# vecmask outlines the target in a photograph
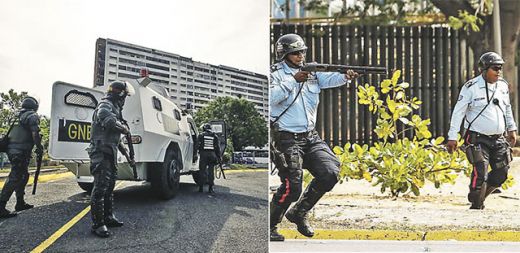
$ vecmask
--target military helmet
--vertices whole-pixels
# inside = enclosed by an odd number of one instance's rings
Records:
[[[479,60],[479,62],[478,64],[481,71],[488,69],[490,66],[495,65],[501,65],[505,63],[502,57],[498,54],[494,52],[487,52],[483,54],[482,54]]]
[[[33,97],[29,96],[26,96],[22,101],[21,107],[25,109],[31,109],[35,111],[37,111],[39,107],[39,103],[37,99]]]
[[[107,96],[109,96],[117,98],[125,98],[126,96],[130,96],[134,94],[135,94],[135,92],[132,86],[126,82],[122,81],[115,81],[111,83],[110,84],[107,91]]]
[[[276,56],[278,61],[279,61],[283,60],[286,56],[286,55],[297,51],[306,50],[307,48],[304,41],[303,40],[299,35],[295,34],[285,34],[278,39],[275,46],[276,48]]]
[[[203,130],[206,131],[211,130],[211,125],[209,123],[205,123],[202,127]]]

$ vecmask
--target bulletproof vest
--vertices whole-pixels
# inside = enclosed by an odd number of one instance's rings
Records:
[[[202,134],[202,138],[200,144],[201,150],[207,151],[211,151],[215,150],[214,145],[214,133],[208,132],[203,132]]]
[[[121,119],[121,114],[119,109],[114,105],[112,101],[105,99],[100,102],[100,103],[94,112],[92,120],[91,137],[91,142],[99,141],[104,144],[115,145],[117,146],[119,142],[121,137],[121,133],[117,130],[115,128],[111,128],[103,127],[102,123],[102,119],[98,118],[97,114],[101,104],[104,103],[110,105],[111,111],[115,116],[117,121]]]
[[[8,136],[9,142],[8,149],[28,150],[32,150],[34,142],[30,128],[30,124],[29,119],[31,116],[36,114],[34,111],[29,110],[25,111],[21,111],[19,115],[17,120],[14,124],[12,129]]]

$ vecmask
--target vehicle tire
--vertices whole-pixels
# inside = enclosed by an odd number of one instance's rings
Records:
[[[200,181],[199,178],[199,171],[194,171],[193,173],[192,171],[192,176],[194,181],[198,186]]]
[[[163,199],[167,200],[172,198],[178,193],[180,185],[180,163],[176,160],[176,156],[173,150],[169,149],[166,153],[163,163],[158,163],[154,164],[151,168],[151,181],[152,189],[156,195]]]
[[[91,194],[93,187],[93,183],[78,182],[79,187],[83,190],[89,194]]]

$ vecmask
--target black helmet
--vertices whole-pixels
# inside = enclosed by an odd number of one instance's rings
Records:
[[[490,66],[495,65],[501,65],[505,63],[502,57],[498,54],[494,52],[489,52],[482,54],[479,60],[479,62],[478,64],[481,71],[488,69]]]
[[[28,96],[22,100],[22,102],[21,107],[25,109],[31,109],[35,111],[37,111],[39,107],[39,102],[34,97]]]
[[[211,129],[211,125],[209,123],[205,123],[202,128],[204,132],[205,131],[210,131]]]
[[[303,40],[299,35],[295,34],[288,34],[281,36],[277,41],[275,47],[276,45],[276,56],[278,61],[279,61],[283,60],[286,56],[287,54],[298,51],[304,50],[308,49],[307,48],[304,41]]]
[[[123,81],[113,81],[109,86],[107,92],[107,96],[117,98],[124,98],[128,95],[129,96],[134,94],[134,91],[132,86]]]

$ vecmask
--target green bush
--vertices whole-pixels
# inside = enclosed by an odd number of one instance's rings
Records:
[[[471,171],[471,167],[464,154],[460,149],[452,154],[448,153],[443,143],[444,137],[429,139],[433,136],[427,127],[431,124],[429,119],[423,120],[420,116],[413,113],[423,103],[415,97],[411,99],[407,98],[405,91],[409,87],[409,83],[398,83],[401,72],[396,70],[391,79],[382,80],[380,92],[375,87],[368,84],[358,87],[358,103],[369,107],[369,111],[377,117],[377,125],[374,131],[380,140],[371,147],[367,145],[362,145],[348,143],[343,147],[336,146],[333,150],[338,156],[341,162],[340,181],[348,179],[364,179],[376,186],[380,185],[382,194],[388,190],[392,196],[397,197],[402,193],[412,193],[418,196],[426,181],[433,182],[437,188],[446,183],[454,183],[459,174],[464,173],[468,175]],[[413,131],[413,138],[409,139],[403,135],[404,131]],[[404,129],[398,133],[397,122],[403,123]],[[459,147],[464,142],[459,138]]]

